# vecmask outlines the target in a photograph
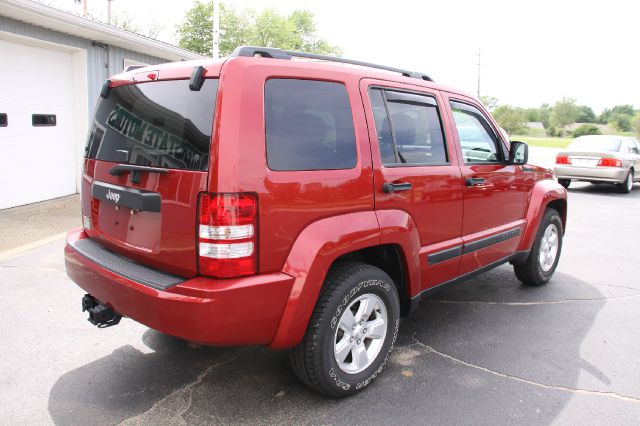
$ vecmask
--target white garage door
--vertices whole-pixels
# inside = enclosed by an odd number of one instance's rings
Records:
[[[0,209],[54,198],[76,193],[76,183],[73,63],[71,53],[0,40],[0,120]]]

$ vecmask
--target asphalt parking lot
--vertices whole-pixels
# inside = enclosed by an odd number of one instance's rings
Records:
[[[403,321],[396,349],[383,374],[365,392],[344,400],[331,400],[310,391],[298,382],[289,368],[286,352],[272,352],[262,348],[195,348],[126,319],[118,326],[100,330],[89,325],[79,307],[83,292],[66,278],[60,240],[0,262],[1,285],[5,292],[0,300],[2,349],[0,353],[0,422],[4,424],[259,424],[301,423],[306,424],[503,424],[638,424],[640,409],[640,185],[629,195],[618,194],[609,185],[574,184],[570,191],[569,222],[559,269],[549,285],[541,288],[521,287],[508,264],[423,301],[414,316]]]

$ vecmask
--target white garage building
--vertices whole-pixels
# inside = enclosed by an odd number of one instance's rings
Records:
[[[0,209],[7,208],[76,193],[78,191],[84,145],[89,121],[103,83],[108,76],[122,71],[126,66],[136,64],[151,64],[201,58],[201,56],[168,44],[72,14],[29,0],[0,0]]]

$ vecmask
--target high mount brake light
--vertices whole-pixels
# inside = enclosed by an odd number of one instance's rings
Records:
[[[257,273],[257,208],[258,203],[256,194],[217,194],[201,193],[199,201],[199,224],[198,237],[199,259],[199,270],[201,274],[221,278],[227,278],[251,275]]]

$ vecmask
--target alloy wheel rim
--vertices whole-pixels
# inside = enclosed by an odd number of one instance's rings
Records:
[[[633,179],[631,171],[630,171],[627,178],[627,188],[630,192],[632,190],[633,186]]]
[[[363,371],[371,365],[379,354],[385,340],[388,326],[388,317],[386,308],[381,298],[373,294],[365,294],[352,301],[342,314],[338,323],[334,337],[334,355],[338,368],[348,374],[355,374]]]
[[[555,224],[549,224],[545,230],[540,244],[539,259],[539,263],[541,268],[544,272],[548,272],[553,266],[557,256],[559,244],[559,236],[558,229]]]

